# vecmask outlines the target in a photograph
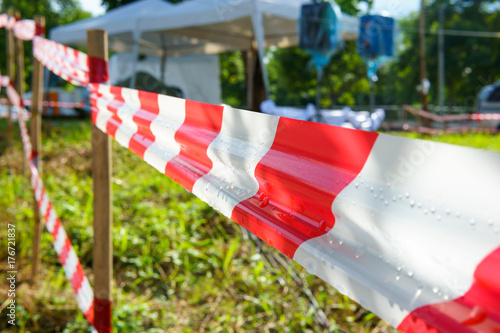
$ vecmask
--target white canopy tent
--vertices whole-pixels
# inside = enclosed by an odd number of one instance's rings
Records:
[[[160,0],[140,0],[131,4],[109,11],[105,16],[89,19],[52,29],[50,33],[50,39],[66,44],[86,45],[86,29],[104,29],[108,31],[111,49],[118,51],[132,51],[136,60],[140,53],[156,55],[162,57],[186,54],[213,54],[231,50],[256,50],[263,76],[266,93],[268,95],[269,85],[265,63],[265,48],[274,45],[281,47],[296,45],[298,41],[298,22],[301,4],[312,2],[309,0],[187,0],[176,5]],[[346,15],[342,15],[342,33],[345,40],[357,38],[360,19]]]
[[[265,48],[274,45],[281,47],[296,45],[298,41],[298,21],[302,4],[311,2],[311,0],[216,0],[212,1],[200,0],[189,0],[167,9],[157,10],[141,24],[142,33],[155,32],[163,32],[173,36],[181,36],[203,40],[229,46],[235,49],[257,49],[260,62],[263,73],[266,94],[269,90],[269,86],[266,69],[264,62]],[[359,19],[343,14],[342,19],[343,38],[348,39],[356,39],[359,28]]]
[[[158,57],[149,55],[142,57],[140,61],[134,66],[135,61],[131,52],[121,52],[110,57],[108,65],[109,69],[110,84],[115,85],[132,77],[134,69],[139,73],[147,73],[169,87],[179,89],[182,93],[184,98],[212,104],[221,104],[220,68],[217,55],[186,55],[179,57],[170,57],[164,64]],[[155,83],[147,80],[144,83],[154,86]]]
[[[213,54],[225,51],[222,45],[188,38],[150,31],[145,32],[149,18],[156,12],[170,12],[176,5],[163,0],[140,0],[130,4],[111,10],[102,16],[84,20],[54,28],[50,32],[50,39],[64,44],[80,46],[85,46],[87,41],[87,29],[102,29],[108,31],[109,47],[114,51],[121,52],[132,51],[135,44],[139,45],[139,53],[161,56],[163,51],[168,47],[167,56],[177,56],[185,54]]]

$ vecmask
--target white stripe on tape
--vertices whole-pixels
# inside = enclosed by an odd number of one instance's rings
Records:
[[[115,98],[113,96],[110,92],[110,86],[104,85],[99,85],[98,92],[103,96],[98,98],[97,97],[96,105],[99,110],[96,120],[96,127],[105,133],[106,133],[106,126],[109,120],[112,116],[112,114],[107,108],[108,104]]]
[[[35,197],[37,201],[40,201],[42,192],[42,185],[41,180],[38,176],[36,180]]]
[[[77,292],[77,299],[78,305],[80,309],[83,313],[86,313],[89,309],[92,304],[93,300],[93,292],[89,282],[86,276],[85,276],[82,281],[81,285]]]
[[[332,208],[336,221],[334,228],[327,234],[305,242],[296,251],[294,260],[362,305],[371,310],[397,327],[407,314],[419,307],[449,300],[463,295],[471,286],[475,269],[481,261],[498,246],[498,235],[493,232],[489,222],[500,217],[500,208],[496,194],[489,191],[500,188],[500,174],[496,166],[500,165],[500,155],[451,145],[437,144],[428,141],[405,139],[380,134],[365,165],[358,177],[342,191],[333,203]],[[464,161],[457,166],[456,161]]]
[[[60,255],[65,244],[65,239],[66,241],[67,236],[61,224],[58,229],[58,232],[54,240],[54,248],[57,254]]]
[[[229,107],[224,107],[221,131],[207,149],[207,154],[213,163],[212,171],[197,180],[193,187],[193,193],[229,218],[235,206],[240,202],[255,195],[260,187],[254,176],[256,166],[269,150],[273,143],[278,123],[279,117],[246,111],[236,110]]]
[[[186,101],[182,99],[162,95],[158,95],[159,112],[158,116],[154,119],[150,125],[151,132],[155,135],[155,142],[144,152],[144,160],[158,170],[163,173],[168,162],[180,153],[181,148],[175,139],[175,135],[177,131],[183,124],[186,116]]]
[[[117,116],[122,120],[122,124],[117,128],[115,135],[115,140],[128,149],[130,140],[135,133],[137,132],[138,128],[137,124],[134,122],[133,118],[136,112],[140,110],[141,104],[138,95],[138,90],[134,90],[125,88],[121,88],[121,94],[124,100],[124,104],[117,111]]]
[[[50,201],[46,192],[44,192],[42,198],[40,206],[40,211],[42,216],[44,217],[46,216],[49,202]]]
[[[67,257],[64,265],[63,268],[69,280],[73,280],[73,275],[76,269],[78,263],[78,259],[75,252],[74,251],[73,247],[71,246],[68,252],[68,256]]]
[[[57,216],[54,209],[51,209],[49,213],[48,220],[47,218],[46,225],[47,231],[52,234],[53,232],[57,217]]]

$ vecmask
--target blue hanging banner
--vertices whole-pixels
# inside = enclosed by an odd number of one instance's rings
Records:
[[[376,80],[376,71],[381,64],[387,61],[394,56],[394,44],[396,23],[393,17],[379,15],[365,15],[360,18],[360,26],[357,49],[359,54],[368,66],[368,78]]]
[[[317,68],[323,68],[329,61],[332,55],[343,47],[343,41],[341,33],[341,11],[338,5],[333,2],[315,2],[317,3],[306,4],[302,5],[299,23],[299,44],[300,48],[305,49],[312,57]]]

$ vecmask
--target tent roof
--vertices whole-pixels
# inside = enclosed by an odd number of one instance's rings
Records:
[[[154,31],[169,30],[197,26],[203,26],[237,20],[242,18],[251,16],[256,11],[263,13],[265,17],[291,21],[294,21],[294,33],[297,34],[297,23],[300,13],[300,8],[303,4],[313,2],[310,0],[239,0],[235,1],[223,0],[206,1],[204,0],[187,0],[177,5],[172,8],[157,10],[141,24],[142,31]],[[347,15],[343,15],[343,30],[346,35],[356,34],[359,27],[359,19]],[[165,21],[165,17],[170,18]],[[274,26],[275,29],[280,26]]]
[[[79,21],[51,29],[50,34],[51,39],[61,43],[70,44],[77,44],[86,39],[87,29],[102,29],[107,30],[108,35],[130,34],[137,29],[137,25],[141,18],[149,17],[153,13],[158,10],[166,10],[176,5],[162,0],[140,0],[124,6],[111,10],[102,16]]]
[[[140,53],[160,55],[165,48],[168,55],[216,53],[234,49],[249,49],[255,41],[252,25],[252,15],[257,12],[261,13],[266,46],[276,45],[282,47],[296,45],[298,41],[297,30],[300,7],[303,3],[311,2],[311,0],[239,0],[235,1],[225,0],[188,0],[175,5],[161,0],[140,0],[110,11],[104,16],[89,19],[52,29],[50,35],[51,39],[65,44],[78,45],[86,45],[86,29],[104,29],[108,31],[110,47],[116,51],[131,51],[135,38],[140,38]],[[359,25],[359,19],[343,14],[343,35],[345,39],[356,39]]]

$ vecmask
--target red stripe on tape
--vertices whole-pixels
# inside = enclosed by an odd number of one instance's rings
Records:
[[[186,115],[184,123],[178,130],[175,135],[175,139],[181,146],[181,150],[179,154],[168,163],[165,169],[165,174],[183,186],[191,192],[194,184],[197,180],[210,171],[212,167],[212,162],[207,155],[207,149],[210,144],[217,136],[221,129],[223,113],[223,107],[219,106],[186,100]]]
[[[93,325],[94,321],[94,305],[95,299],[93,300],[89,308],[85,313],[84,311],[84,316],[86,317],[91,325]]]
[[[474,281],[472,287],[461,297],[451,301],[434,304],[421,307],[415,310],[408,315],[399,326],[398,329],[405,332],[455,332],[459,333],[474,332],[487,332],[496,333],[500,332],[500,280],[497,279],[500,274],[500,246],[484,259],[478,266],[474,274]]]
[[[59,257],[61,261],[62,265],[65,265],[69,255],[69,252],[72,247],[68,237],[65,237],[64,244],[63,246],[60,254]]]
[[[44,215],[45,221],[48,221],[48,219],[50,215],[51,210],[53,210],[52,204],[49,200],[47,207],[47,210],[45,216]]]
[[[73,288],[77,293],[80,288],[81,286],[81,284],[85,276],[85,274],[82,267],[81,266],[80,262],[77,262],[75,271],[71,280],[72,281],[70,281]]]
[[[298,246],[309,239],[325,234],[334,226],[335,222],[331,207],[337,195],[359,174],[367,159],[378,135],[375,133],[359,131],[319,124],[313,124],[286,118],[280,118],[273,146],[256,167],[255,176],[259,184],[259,189],[256,195],[238,204],[233,211],[231,218],[292,259]]]
[[[59,228],[61,227],[61,223],[58,217],[55,220],[55,221],[52,233],[51,234],[53,237],[55,242],[56,239],[56,235],[57,236]]]
[[[122,107],[125,103],[124,99],[121,94],[122,88],[118,87],[114,87],[110,87],[110,92],[114,97],[113,101],[107,105],[107,109],[113,114],[106,124],[106,132],[114,138],[115,138],[116,132],[120,125],[121,125],[122,121],[118,115],[118,109]]]
[[[152,145],[155,140],[155,137],[150,128],[152,121],[156,118],[159,113],[158,95],[153,93],[139,91],[138,96],[141,103],[141,108],[134,114],[133,119],[138,128],[137,132],[131,137],[129,144],[129,149],[140,157],[144,159],[144,154],[148,147]]]
[[[96,124],[96,121],[99,110],[97,107],[97,102],[100,97],[102,97],[102,95],[99,91],[99,85],[90,83],[89,86],[89,91],[91,92],[90,97],[90,107],[91,117],[92,123]]]

